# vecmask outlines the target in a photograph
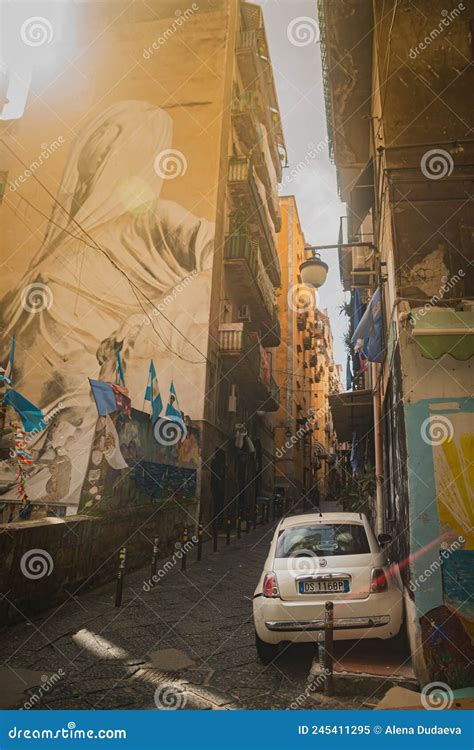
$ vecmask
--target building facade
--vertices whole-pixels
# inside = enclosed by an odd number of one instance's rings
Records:
[[[472,415],[473,293],[470,267],[473,258],[472,203],[472,113],[468,92],[472,90],[472,6],[460,3],[449,11],[438,1],[423,4],[423,14],[411,2],[368,3],[355,0],[333,3],[319,2],[330,148],[337,166],[341,196],[348,208],[346,244],[340,247],[341,271],[352,297],[352,333],[367,303],[383,339],[379,356],[369,357],[371,376],[363,374],[361,392],[356,372],[351,393],[342,394],[336,431],[343,433],[343,408],[354,433],[371,436],[377,477],[377,529],[392,534],[391,557],[397,560],[404,585],[407,627],[414,665],[421,682],[441,681],[453,688],[470,685],[469,665],[473,657],[474,610],[472,605],[474,557],[472,478]],[[339,64],[345,57],[350,66]]]
[[[317,505],[329,492],[329,475],[336,444],[328,398],[330,392],[338,389],[338,375],[333,358],[333,341],[328,315],[317,308],[316,292],[303,285],[298,267],[307,257],[308,251],[300,221],[295,196],[280,197],[282,225],[278,238],[278,251],[281,270],[281,286],[277,297],[282,343],[274,354],[275,378],[280,388],[280,407],[273,417],[275,432],[275,491],[287,509],[303,501]]]
[[[273,493],[273,429],[267,412],[278,409],[278,389],[272,375],[272,350],[280,341],[274,296],[281,279],[275,238],[281,222],[277,194],[285,148],[261,8],[238,0],[220,0],[183,11],[175,0],[148,2],[75,5],[72,25],[69,6],[58,5],[46,22],[52,31],[44,45],[29,43],[27,9],[2,6],[6,22],[23,31],[3,45],[0,172],[2,176],[1,241],[8,255],[2,291],[2,366],[7,364],[13,338],[15,347],[11,386],[44,412],[47,428],[26,436],[32,459],[25,481],[31,516],[128,512],[137,506],[172,507],[178,525],[251,512],[259,498]],[[154,429],[143,405],[152,359],[165,409],[173,385],[187,429],[185,439],[167,435],[165,419]],[[18,519],[17,460],[10,455],[15,410],[2,408],[1,501],[4,521]],[[116,383],[119,354],[132,407],[131,418],[121,413],[113,417],[114,429],[97,414],[88,378]],[[84,52],[71,64],[76,42]],[[117,443],[121,459],[109,448],[111,439]]]

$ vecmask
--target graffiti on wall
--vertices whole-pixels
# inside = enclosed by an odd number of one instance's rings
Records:
[[[80,513],[102,514],[113,510],[147,504],[156,504],[169,499],[178,501],[196,496],[196,487],[200,456],[200,434],[198,429],[188,424],[186,439],[179,441],[172,441],[167,445],[156,440],[149,414],[133,409],[131,419],[122,414],[117,415],[112,434],[108,429],[104,418],[98,418],[79,508]],[[110,444],[115,440],[116,444],[112,453]]]
[[[469,594],[474,588],[473,444],[472,421],[474,403],[472,398],[456,399],[430,399],[406,406],[409,447],[410,525],[412,539],[411,547],[422,553],[413,556],[411,574],[412,581],[423,581],[423,585],[414,585],[416,609],[422,631],[425,659],[432,678],[447,679],[452,687],[469,685],[469,662],[474,656],[473,644],[474,630],[474,606]]]
[[[167,168],[156,158],[169,152],[173,143],[173,120],[163,109],[146,101],[125,100],[114,103],[85,120],[70,150],[44,238],[34,260],[13,291],[9,292],[0,303],[0,316],[5,346],[15,334],[16,344],[15,381],[23,383],[22,390],[47,413],[63,405],[52,423],[30,443],[35,459],[27,485],[28,494],[35,501],[46,500],[52,477],[65,467],[55,482],[55,497],[47,499],[77,508],[98,416],[90,394],[88,378],[114,380],[117,348],[121,349],[127,384],[133,403],[142,402],[151,357],[160,362],[168,380],[177,380],[183,409],[194,419],[202,418],[202,395],[206,360],[197,353],[207,348],[214,225],[196,216],[177,203],[160,198]],[[14,467],[6,458],[1,469],[5,487],[9,471],[14,489]],[[193,294],[180,294],[175,291],[192,274]],[[166,484],[172,471],[158,480]]]

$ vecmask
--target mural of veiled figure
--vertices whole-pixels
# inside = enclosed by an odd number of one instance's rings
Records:
[[[27,487],[31,500],[64,501],[72,510],[78,501],[97,415],[90,393],[88,378],[113,379],[115,366],[115,345],[121,346],[127,385],[136,408],[142,407],[150,357],[154,357],[160,376],[160,362],[166,364],[166,378],[161,384],[163,391],[173,377],[180,387],[180,405],[193,418],[198,418],[205,374],[205,358],[199,354],[207,349],[214,224],[196,217],[178,204],[160,198],[164,175],[155,168],[155,158],[172,147],[172,118],[161,109],[144,101],[119,101],[87,122],[71,149],[46,233],[36,257],[16,288],[3,299],[0,306],[4,360],[11,335],[15,334],[16,344],[14,386],[47,413],[62,405],[52,424],[32,444],[35,460]],[[12,485],[3,497],[14,497],[13,480],[14,466],[4,462],[1,473],[5,488],[5,475],[12,474]],[[50,481],[59,463],[68,467],[64,482]],[[48,495],[52,486],[61,488],[61,498]]]

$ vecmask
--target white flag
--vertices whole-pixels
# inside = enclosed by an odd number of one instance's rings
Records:
[[[118,435],[114,424],[108,413],[105,416],[105,429],[106,427],[104,446],[104,456],[111,467],[115,469],[120,469],[129,468],[121,452]]]

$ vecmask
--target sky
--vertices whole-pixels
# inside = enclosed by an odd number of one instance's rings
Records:
[[[345,206],[338,197],[335,166],[329,161],[318,26],[316,0],[254,0],[262,7],[280,108],[290,168],[283,171],[283,183],[280,194],[295,194],[305,239],[312,245],[333,244],[337,242],[340,216],[345,215]],[[334,339],[335,361],[345,365],[346,359],[343,337],[347,324],[345,316],[340,315],[338,307],[345,301],[340,281],[337,249],[321,251],[321,258],[330,266],[327,281],[318,293],[318,305],[320,309],[328,308]]]

